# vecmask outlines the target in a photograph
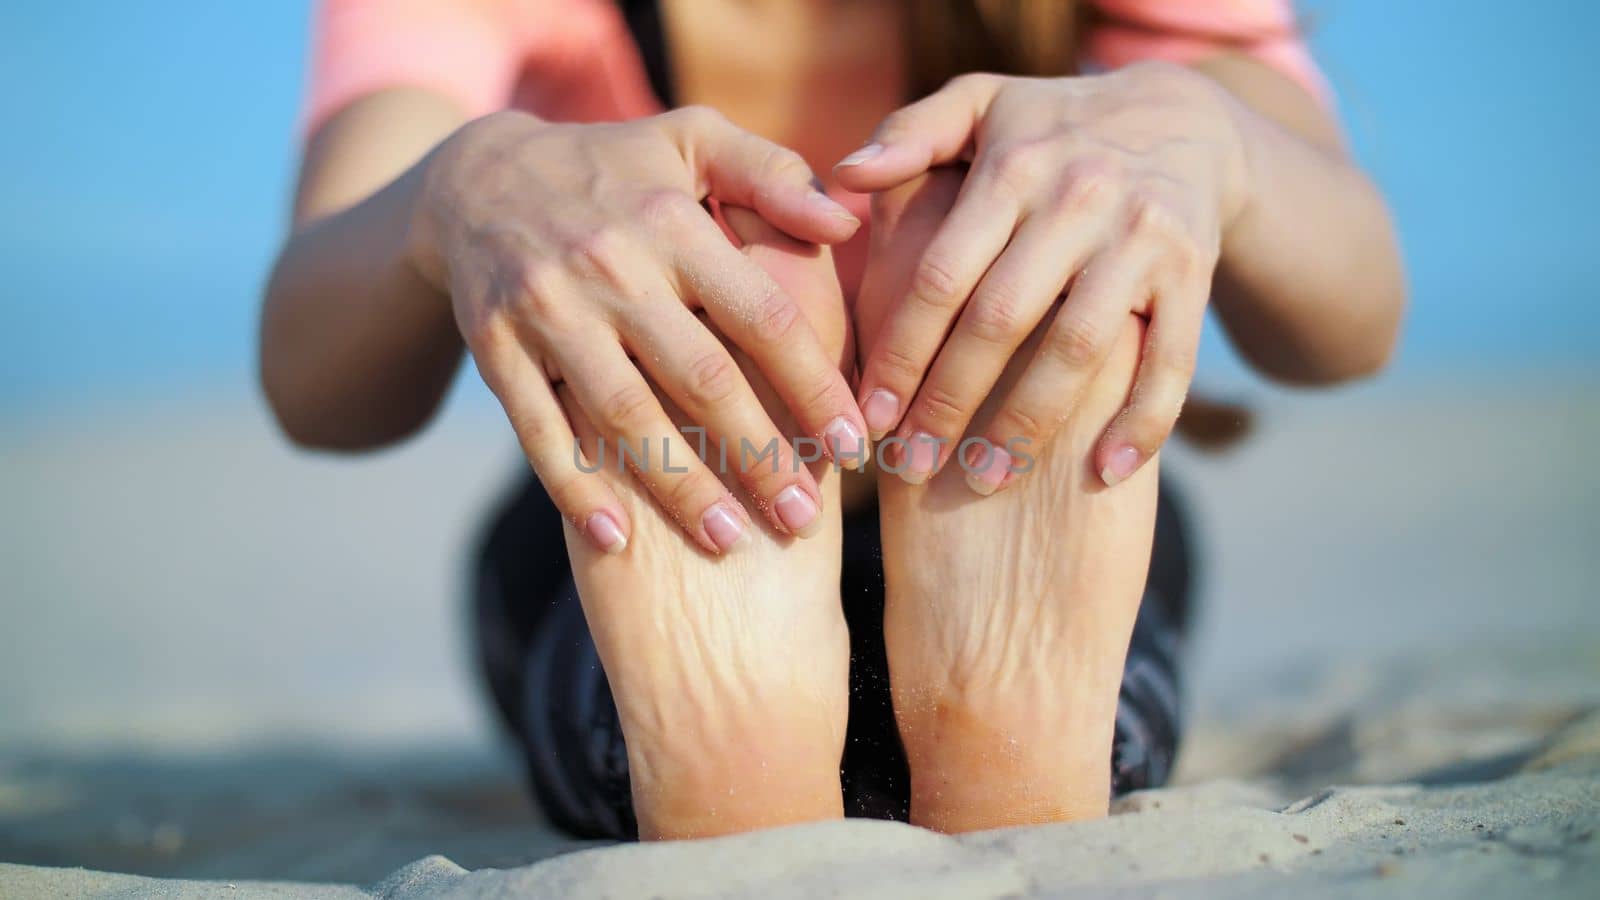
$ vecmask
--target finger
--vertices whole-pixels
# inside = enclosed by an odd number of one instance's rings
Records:
[[[955,205],[913,269],[903,299],[889,315],[866,354],[858,393],[865,422],[874,441],[894,430],[908,411],[907,401],[914,396],[958,315],[987,269],[1007,245],[1017,221],[1018,209],[1013,201],[984,190],[981,182],[967,181]]]
[[[834,168],[835,177],[843,187],[854,192],[867,193],[891,189],[934,167],[947,164],[972,154],[974,133],[999,85],[1001,77],[987,74],[970,74],[955,78],[940,90],[891,114],[881,124],[867,144],[842,159]]]
[[[810,437],[825,435],[832,441],[860,430],[857,408],[849,386],[840,370],[837,355],[828,353],[799,304],[759,266],[743,254],[709,220],[695,227],[698,233],[678,240],[681,250],[673,261],[679,276],[679,295],[703,307],[716,327],[749,356],[795,418],[798,429]]]
[[[849,238],[860,227],[860,220],[822,191],[811,169],[797,153],[737,127],[723,115],[707,107],[686,107],[663,116],[696,182],[697,200],[710,196],[722,202],[753,209],[772,224],[800,240],[831,245]]]
[[[743,253],[794,299],[849,387],[855,368],[855,355],[849,317],[832,254],[827,248],[794,240],[780,232],[752,211],[724,204],[720,209],[729,234]],[[866,430],[853,401],[847,413],[830,421],[820,436],[827,454],[842,468],[859,469],[867,461]],[[764,377],[751,381],[765,406],[772,392]],[[773,416],[780,429],[796,432],[794,424],[787,416]],[[777,405],[767,405],[768,410],[778,410]]]
[[[1016,384],[1006,394],[1005,400],[983,432],[984,439],[996,447],[1038,455],[1076,408],[1086,388],[1105,362],[1141,293],[1148,293],[1150,256],[1140,248],[1126,246],[1095,254],[1070,287],[1068,296],[1050,320],[1043,336]],[[1010,482],[1004,465],[989,467],[967,481],[976,492],[989,493]]]
[[[728,350],[687,308],[674,303],[621,323],[623,335],[645,368],[690,421],[706,429],[706,441],[696,448],[699,458],[715,462],[719,473],[734,473],[779,532],[808,537],[821,528],[821,494],[810,471],[799,459],[795,449],[774,424]],[[691,442],[698,440],[693,432],[688,432]]]
[[[1108,487],[1125,480],[1153,457],[1167,439],[1177,421],[1193,377],[1210,279],[1190,275],[1157,292],[1138,370],[1127,406],[1113,421],[1096,450],[1097,470]]]
[[[578,447],[574,433],[555,396],[546,375],[530,360],[519,346],[496,355],[475,352],[474,358],[486,384],[501,402],[524,453],[554,505],[595,546],[605,553],[620,553],[626,548],[632,524],[614,492]]]
[[[954,448],[1021,344],[1040,322],[1073,274],[1078,270],[1103,231],[1103,222],[1096,216],[1042,217],[1026,219],[1005,251],[986,273],[945,343],[898,432],[912,446],[917,435],[931,436],[941,449]],[[932,472],[915,472],[915,477],[925,478],[941,469],[949,453],[941,452],[933,461]],[[912,474],[916,459],[901,475]]]
[[[649,386],[611,333],[594,335],[552,349],[568,386],[603,440],[595,464],[611,471],[630,469],[665,512],[710,553],[728,553],[748,539],[749,520],[742,507],[681,436]]]

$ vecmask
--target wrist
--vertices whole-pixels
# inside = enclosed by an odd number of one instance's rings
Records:
[[[444,250],[442,221],[434,198],[444,143],[436,147],[402,175],[393,186],[399,193],[405,232],[402,248],[401,264],[430,287],[439,292],[447,292],[449,277],[447,261],[448,255]]]
[[[1217,102],[1218,120],[1222,126],[1224,152],[1221,169],[1220,223],[1224,244],[1242,221],[1246,220],[1255,204],[1255,164],[1253,151],[1260,123],[1256,114],[1221,85],[1207,78]]]

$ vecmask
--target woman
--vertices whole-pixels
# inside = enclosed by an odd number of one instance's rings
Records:
[[[1285,0],[956,0],[909,4],[880,0],[328,0],[324,8],[295,223],[267,290],[262,329],[262,382],[285,432],[304,446],[366,449],[411,435],[432,415],[465,350],[499,400],[537,477],[497,518],[480,561],[478,605],[485,670],[547,812],[575,833],[656,838],[705,835],[854,814],[901,816],[945,832],[1105,814],[1110,792],[1162,782],[1178,738],[1173,656],[1186,611],[1187,555],[1175,509],[1157,489],[1156,458],[1183,405],[1208,300],[1243,355],[1268,377],[1319,384],[1371,373],[1388,358],[1404,301],[1397,251],[1380,195],[1347,158]],[[772,448],[752,464],[701,448]],[[647,452],[614,462],[620,441]]]

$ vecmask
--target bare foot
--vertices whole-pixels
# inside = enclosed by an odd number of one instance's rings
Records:
[[[820,463],[813,466],[823,500],[820,531],[801,540],[773,534],[760,515],[745,515],[743,544],[722,558],[712,557],[688,539],[628,474],[617,475],[614,451],[605,466],[634,526],[628,545],[620,554],[601,554],[568,524],[567,544],[583,607],[617,704],[627,746],[635,813],[644,839],[698,837],[843,816],[839,772],[847,716],[849,645],[840,603],[841,525],[838,472]],[[729,223],[746,240],[746,250],[801,302],[816,329],[845,357],[845,321],[836,279],[827,253],[795,246],[748,215],[729,210]],[[780,430],[793,436],[794,425],[741,354],[733,354],[759,391]],[[562,398],[592,461],[595,457],[594,432],[568,397]],[[696,441],[679,439],[672,445],[672,459],[685,459],[697,450]],[[737,464],[738,436],[731,436],[729,470]],[[706,456],[717,469],[714,439]]]
[[[1142,329],[1132,323],[1078,412],[1049,447],[1037,452],[1032,471],[990,498],[974,494],[953,462],[926,485],[913,486],[886,472],[879,480],[887,589],[885,632],[895,707],[912,774],[912,822],[940,830],[957,831],[1105,815],[1109,799],[1111,743],[1125,656],[1147,573],[1153,530],[1157,480],[1154,465],[1113,489],[1106,489],[1091,465],[1094,444],[1123,403],[1133,376]]]
[[[1093,445],[1125,401],[1137,364],[1143,321],[1130,315],[1128,326],[1094,384],[1050,446],[1020,448],[1033,458],[1032,470],[989,498],[973,493],[954,457],[932,480],[916,487],[885,471],[878,478],[886,583],[885,634],[895,711],[912,773],[912,822],[946,832],[1105,815],[1109,801],[1111,743],[1125,657],[1148,568],[1156,502],[1157,466],[1149,465],[1113,489],[1106,489],[1092,466]],[[955,196],[959,175],[938,174],[874,206],[874,260],[855,315],[865,345],[915,259]],[[1032,354],[1043,328],[1020,350],[993,396],[1000,399]],[[993,408],[984,409],[969,432],[979,434]]]

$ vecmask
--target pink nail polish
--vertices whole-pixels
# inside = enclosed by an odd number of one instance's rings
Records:
[[[824,432],[828,451],[836,464],[843,468],[859,469],[866,457],[867,451],[864,440],[857,426],[849,419],[840,415],[830,422]]]
[[[997,446],[976,445],[970,456],[969,464],[966,469],[966,482],[973,491],[984,496],[992,495],[1004,480],[1010,470],[1012,459],[1008,452]]]
[[[873,440],[879,440],[893,427],[899,416],[900,402],[894,394],[884,389],[876,389],[869,394],[862,406],[863,416]]]
[[[619,553],[627,547],[627,538],[614,517],[609,512],[601,511],[591,515],[584,524],[584,532],[594,544],[608,554]]]
[[[835,168],[855,166],[874,158],[883,152],[884,146],[876,142],[870,142],[851,153],[837,163]]]
[[[709,508],[703,516],[702,523],[707,535],[723,554],[730,552],[746,538],[744,525],[740,518],[723,504],[719,503]]]
[[[778,517],[789,530],[798,535],[803,535],[817,519],[818,507],[811,497],[798,486],[792,485],[780,492],[774,504]]]
[[[1101,472],[1102,479],[1108,487],[1113,486],[1129,477],[1138,468],[1140,461],[1140,455],[1138,450],[1130,445],[1123,445],[1113,450],[1110,455],[1107,463]]]

